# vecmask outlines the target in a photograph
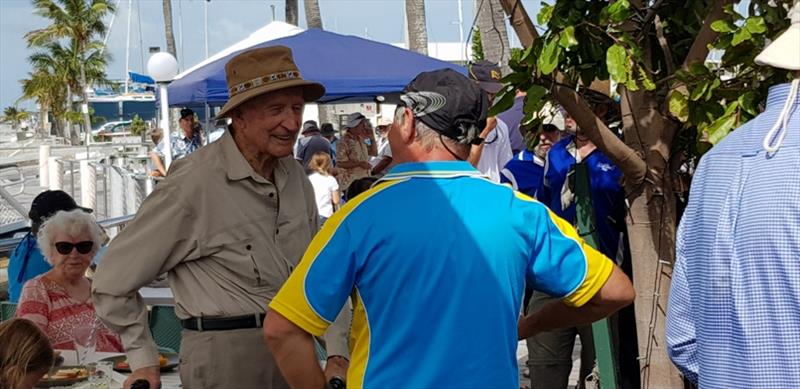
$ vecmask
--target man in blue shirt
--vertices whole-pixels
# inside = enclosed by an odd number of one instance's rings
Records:
[[[511,184],[512,188],[534,198],[537,198],[537,193],[542,184],[544,173],[545,158],[552,145],[560,139],[561,133],[559,129],[553,124],[543,124],[542,131],[539,135],[539,142],[532,151],[526,148],[515,155],[505,166],[501,172],[501,183],[506,183]]]
[[[179,130],[175,132],[170,132],[170,137],[164,137],[150,154],[151,160],[155,168],[154,174],[157,176],[166,176],[167,172],[166,168],[162,159],[167,150],[165,142],[170,142],[170,149],[173,161],[184,158],[203,146],[202,130],[199,124],[196,120],[194,111],[188,108],[185,108],[180,110]]]
[[[92,212],[91,209],[79,207],[71,196],[61,190],[47,190],[34,197],[29,214],[32,224],[30,233],[26,234],[14,250],[9,259],[8,274],[9,290],[9,302],[17,303],[24,283],[33,278],[50,270],[52,266],[44,258],[37,244],[36,237],[43,222],[58,211],[68,211],[76,209],[81,209],[87,212]]]
[[[678,230],[676,245],[676,263],[673,271],[666,325],[666,339],[669,356],[685,377],[702,388],[800,388],[800,5],[795,5],[792,14],[792,25],[755,59],[756,63],[792,71],[793,82],[771,86],[763,113],[727,136],[703,157],[693,178],[689,200]]]
[[[536,197],[545,204],[557,215],[572,224],[576,222],[576,209],[571,178],[576,163],[582,163],[588,166],[592,204],[595,215],[599,251],[608,257],[616,259],[624,226],[624,192],[621,184],[622,172],[587,138],[581,134],[574,120],[565,112],[565,129],[573,134],[562,139],[551,148],[547,155],[542,186]],[[537,335],[528,340],[530,377],[532,389],[566,388],[572,365],[572,354],[576,334],[581,338],[581,357],[579,379],[581,389],[586,376],[590,374],[594,364],[594,346],[590,325],[561,329]],[[609,124],[618,118],[614,101],[603,93],[588,89],[582,95],[593,106],[595,114]],[[533,312],[553,299],[542,292],[534,292],[528,307],[528,312]]]
[[[347,374],[347,388],[518,388],[519,380],[516,356],[517,340],[548,329],[592,322],[630,303],[634,297],[630,281],[610,260],[584,243],[572,227],[538,202],[506,186],[493,183],[464,160],[485,124],[488,101],[477,85],[451,69],[421,73],[405,89],[388,134],[394,157],[400,162],[370,190],[358,196],[333,215],[311,243],[301,262],[270,304],[264,328],[266,340],[290,386],[301,388],[323,388],[325,379],[314,354],[312,336],[324,333],[347,299],[353,298],[352,359]],[[561,298],[532,315],[518,319],[526,280],[535,288]]]

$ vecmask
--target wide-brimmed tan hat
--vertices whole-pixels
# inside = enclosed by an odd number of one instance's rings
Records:
[[[791,21],[791,26],[769,45],[755,58],[755,62],[760,65],[766,65],[782,69],[793,70],[800,70],[800,2],[795,1],[793,6],[789,12],[788,17]]]
[[[225,117],[236,107],[253,98],[266,93],[293,87],[302,87],[305,101],[310,102],[315,101],[324,95],[325,89],[322,84],[303,79],[293,59],[291,50],[284,46],[273,46],[249,50],[237,55],[228,62],[225,67],[229,95],[229,99],[216,117]]]

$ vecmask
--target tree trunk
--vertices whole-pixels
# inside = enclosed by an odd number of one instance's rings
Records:
[[[316,28],[323,29],[323,25],[318,0],[304,0],[304,5],[307,24],[307,28]]]
[[[287,23],[297,26],[299,24],[298,19],[299,18],[298,13],[298,4],[297,0],[285,0],[285,19]]]
[[[82,100],[82,104],[81,111],[83,116],[84,132],[84,140],[86,145],[88,146],[92,128],[90,116],[88,110],[89,106],[88,95],[86,91],[87,87],[88,87],[86,79],[84,62],[82,60],[79,67],[80,73],[80,85]],[[80,144],[80,140],[77,133],[73,132],[71,139],[72,144],[75,145]]]
[[[510,57],[510,48],[505,21],[505,14],[498,0],[475,0],[476,11],[478,14],[477,24],[481,34],[481,41],[485,60],[501,65],[503,76],[511,72],[508,66],[508,61]]]
[[[407,20],[408,38],[409,50],[417,52],[422,54],[427,55],[428,51],[428,43],[425,12],[425,4],[424,0],[405,0],[406,16]]]
[[[162,5],[164,20],[165,34],[167,47],[167,51],[177,59],[175,40],[173,29],[173,21],[171,7],[171,0],[162,0]]]
[[[676,222],[676,199],[673,193],[669,161],[673,135],[677,126],[658,112],[659,105],[655,96],[642,92],[625,92],[623,86],[622,99],[623,131],[626,144],[640,154],[646,160],[648,168],[644,186],[637,185],[632,182],[625,182],[630,206],[626,221],[631,249],[633,284],[636,291],[635,312],[640,364],[641,388],[646,389],[658,389],[681,388],[683,384],[680,375],[667,356],[665,333],[666,305],[668,301],[674,257]]]

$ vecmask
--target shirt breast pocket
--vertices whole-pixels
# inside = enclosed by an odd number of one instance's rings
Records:
[[[225,275],[234,283],[254,287],[260,287],[270,283],[271,274],[268,268],[266,250],[251,237],[243,236],[226,236],[214,238],[209,243],[207,256],[219,264],[218,272]]]

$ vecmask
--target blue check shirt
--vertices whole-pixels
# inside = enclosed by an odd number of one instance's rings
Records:
[[[670,358],[683,373],[702,388],[800,388],[800,98],[795,99],[788,123],[788,132],[781,148],[769,156],[762,147],[764,137],[776,121],[789,93],[789,83],[771,87],[765,112],[732,133],[704,156],[693,179],[689,202],[678,231],[676,255],[666,327],[666,337]]]

